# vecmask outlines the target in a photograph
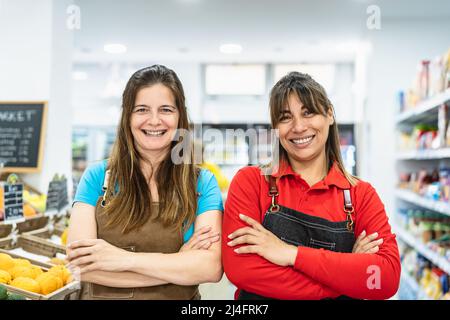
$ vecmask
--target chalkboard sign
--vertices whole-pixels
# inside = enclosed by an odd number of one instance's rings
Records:
[[[45,131],[47,104],[46,102],[0,102],[0,171],[7,172],[38,172],[41,168],[43,148],[43,142]]]
[[[50,182],[47,194],[46,207],[46,211],[56,210],[59,211],[68,205],[67,179],[64,177],[60,179],[55,178]]]
[[[2,201],[4,209],[4,220],[7,221],[16,219],[23,218],[23,184],[19,183],[15,184],[2,183],[3,193],[3,201]]]

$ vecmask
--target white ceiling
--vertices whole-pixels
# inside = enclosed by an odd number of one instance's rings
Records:
[[[75,32],[75,60],[79,62],[112,60],[143,61],[163,59],[167,60],[230,61],[278,61],[347,60],[351,59],[354,52],[344,44],[367,40],[366,10],[369,5],[375,4],[379,6],[382,22],[394,19],[450,19],[450,0],[295,0],[128,0],[75,0],[81,11],[81,29]],[[103,52],[103,44],[112,42],[125,44],[129,51],[124,55],[108,55]],[[229,42],[242,44],[243,52],[233,56],[221,54],[218,49],[220,44]]]

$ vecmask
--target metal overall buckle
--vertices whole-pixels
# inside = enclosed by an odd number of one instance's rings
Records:
[[[274,194],[271,194],[272,199],[272,203],[269,209],[270,212],[275,212],[279,211],[280,207],[277,203],[276,205],[275,197],[278,196],[278,193]]]
[[[345,205],[344,208],[345,213],[346,211],[347,217],[347,230],[352,232],[354,223],[352,216],[353,212],[354,214],[354,209],[352,206],[351,210],[346,209]]]

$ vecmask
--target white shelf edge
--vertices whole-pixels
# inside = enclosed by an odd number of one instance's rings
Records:
[[[436,95],[422,102],[417,106],[410,110],[403,112],[396,117],[396,124],[399,124],[415,116],[418,116],[427,112],[450,100],[450,91],[449,89]]]
[[[422,255],[432,262],[433,264],[437,266],[445,272],[450,275],[450,261],[447,261],[446,259],[430,249],[421,241],[417,239],[412,235],[400,226],[394,223],[392,226],[395,234],[399,236],[402,240],[412,247]]]
[[[396,197],[400,199],[416,205],[430,210],[444,214],[450,216],[450,205],[444,202],[431,200],[424,198],[408,190],[396,189],[395,192]]]
[[[450,148],[440,148],[442,149],[428,150],[415,150],[399,152],[400,153],[396,156],[397,160],[418,160],[435,159],[450,158]]]

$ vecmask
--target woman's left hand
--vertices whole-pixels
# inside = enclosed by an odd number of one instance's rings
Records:
[[[116,247],[101,239],[86,239],[73,242],[67,246],[67,258],[69,261],[69,268],[73,269],[80,268],[80,273],[90,272],[96,270],[100,270],[113,272],[117,272],[129,270],[130,266],[130,263],[133,253]]]
[[[227,245],[232,246],[247,244],[234,250],[237,254],[254,253],[277,265],[284,266],[290,266],[294,265],[297,253],[297,247],[286,243],[281,240],[271,232],[266,229],[257,221],[245,215],[239,214],[240,219],[246,223],[251,227],[244,227],[235,231],[227,237],[232,240]]]

